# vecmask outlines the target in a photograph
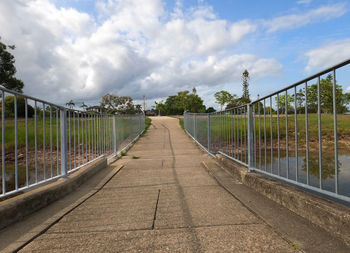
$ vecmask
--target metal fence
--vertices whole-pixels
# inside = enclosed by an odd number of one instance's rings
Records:
[[[43,100],[35,98],[0,87],[1,103],[1,139],[0,160],[1,166],[0,185],[0,197],[8,196],[23,190],[67,175],[103,156],[112,157],[121,152],[130,145],[145,130],[145,114],[123,115],[110,115],[65,108]]]
[[[341,87],[338,83],[338,71],[345,80],[349,80],[350,59],[339,64],[248,104],[220,112],[206,114],[184,113],[184,123],[186,132],[211,154],[219,153],[243,165],[248,167],[249,171],[253,171],[314,191],[345,201],[350,203],[350,153],[349,144],[345,141],[350,135],[346,135],[349,129],[350,115],[341,114],[337,111],[344,111],[344,98],[340,96]],[[339,147],[339,124],[341,124],[342,136],[342,147]],[[340,158],[339,154],[340,150],[342,154]]]

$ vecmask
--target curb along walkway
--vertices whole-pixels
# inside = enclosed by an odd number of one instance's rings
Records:
[[[64,217],[43,234],[24,247],[20,252],[31,252],[35,251],[50,252],[204,252],[294,252],[296,249],[232,196],[215,181],[201,165],[203,158],[207,156],[199,148],[180,128],[177,119],[165,117],[154,117],[148,133],[136,143],[128,153],[129,154],[120,161],[125,167],[115,176],[97,193]]]

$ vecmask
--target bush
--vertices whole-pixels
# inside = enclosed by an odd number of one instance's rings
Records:
[[[9,96],[5,98],[5,117],[9,118],[13,118],[15,113],[14,102],[14,96]],[[23,97],[19,96],[17,98],[17,116],[20,117],[25,117],[25,100]],[[28,104],[27,106],[28,108],[28,117],[32,117],[34,114],[34,109],[32,106]]]

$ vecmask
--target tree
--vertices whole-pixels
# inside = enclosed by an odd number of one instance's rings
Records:
[[[14,96],[7,96],[5,99],[5,117],[8,118],[13,118],[15,114],[14,105]],[[25,99],[21,96],[17,96],[17,116],[20,117],[25,117]],[[34,109],[31,105],[27,104],[27,113],[28,117],[32,117],[34,114]],[[1,107],[1,103],[0,105]]]
[[[275,98],[276,102],[276,108],[279,108],[279,113],[286,113],[286,96],[285,94],[281,94],[280,96],[279,94],[279,99]],[[292,102],[294,102],[294,97],[293,97],[289,94],[288,93],[287,100],[287,112],[288,112],[294,109],[293,108],[291,105]]]
[[[195,94],[197,93],[197,91],[195,87],[192,89],[192,93]]]
[[[103,96],[100,104],[102,108],[110,114],[116,114],[114,113],[125,114],[134,114],[135,112],[135,107],[133,103],[133,99],[131,97],[127,96],[117,96],[113,94],[107,94]]]
[[[248,70],[245,70],[242,74],[243,87],[243,91],[242,96],[243,101],[249,101],[249,102],[246,103],[250,103],[249,84],[249,79],[250,79]]]
[[[82,110],[86,110],[87,106],[88,107],[83,101],[81,107],[82,108],[84,109]]]
[[[232,96],[230,102],[227,104],[226,109],[226,110],[231,109],[232,109],[241,105],[242,105],[243,102],[241,97],[240,99],[236,94],[232,94]]]
[[[204,106],[202,98],[199,97],[193,90],[193,94],[188,91],[181,91],[176,94],[178,95],[170,96],[168,97],[165,102],[161,101],[159,102],[155,102],[156,106],[156,109],[163,115],[181,115],[186,111],[192,112],[194,113],[205,112],[205,106]]]
[[[136,106],[135,104],[135,110],[137,113],[141,113],[142,111],[142,105],[141,104],[137,104]]]
[[[71,109],[75,106],[75,104],[73,100],[71,100],[67,102],[66,105],[67,106]]]
[[[212,107],[208,107],[205,112],[208,113],[212,113],[217,111]]]
[[[16,46],[12,45],[7,46],[0,41],[0,85],[1,85],[8,89],[16,91],[22,93],[23,87],[24,87],[24,83],[20,80],[14,77],[16,73],[15,63],[15,59],[13,55],[9,52],[7,51],[7,47],[10,49],[14,50]]]
[[[321,112],[326,113],[332,113],[333,109],[333,75],[329,74],[326,78],[322,78],[320,81],[320,98]],[[308,89],[308,111],[311,112],[316,113],[318,109],[317,88],[317,84],[312,84]],[[341,85],[336,84],[336,105],[337,113],[343,113],[347,111],[346,102],[346,96],[344,96],[343,91]],[[305,95],[305,90],[304,93]]]
[[[349,111],[349,108],[348,107],[350,103],[350,93],[345,93],[343,97],[344,103],[345,107],[346,105],[346,110]]]
[[[223,106],[228,103],[232,100],[232,96],[229,92],[222,90],[223,91],[216,92],[214,95],[215,98],[217,103],[220,104],[221,112],[223,107]]]
[[[205,112],[205,107],[203,104],[203,100],[196,94],[190,94],[187,96],[185,110],[195,113],[196,112]]]

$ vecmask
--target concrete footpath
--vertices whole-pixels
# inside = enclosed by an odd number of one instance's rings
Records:
[[[245,193],[241,200],[218,183],[217,178],[211,176],[200,163],[211,160],[180,128],[177,119],[164,117],[154,117],[148,133],[135,144],[126,156],[115,163],[125,166],[105,184],[103,188],[64,216],[23,248],[20,252],[189,252],[298,252],[302,251],[315,252],[327,252],[326,245],[317,245],[306,247],[308,238],[300,238],[297,244],[294,240],[298,236],[279,229],[278,215],[287,214],[282,220],[287,218],[293,226],[294,234],[298,234],[298,224],[308,224],[306,221],[269,202],[268,209],[264,208],[265,198],[251,190],[244,188]],[[310,225],[308,234],[313,233],[308,241],[322,244],[328,238],[326,233]],[[326,244],[338,252],[346,251],[346,247],[333,238]],[[262,206],[255,206],[256,210],[263,209],[269,219],[245,204],[255,198]],[[242,193],[241,185],[233,183],[237,191]],[[304,240],[305,245],[297,245]],[[272,216],[277,218],[271,223]],[[251,200],[246,198],[251,195]]]

